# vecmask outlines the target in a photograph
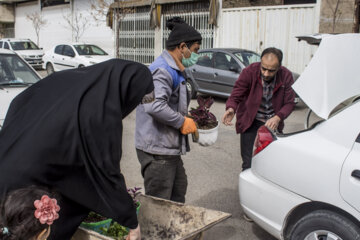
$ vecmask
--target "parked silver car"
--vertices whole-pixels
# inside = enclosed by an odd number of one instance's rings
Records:
[[[237,80],[242,69],[255,62],[260,62],[260,55],[252,51],[243,49],[231,48],[213,48],[211,49],[203,49],[199,51],[199,58],[197,64],[194,65],[186,69],[186,73],[188,77],[187,86],[192,98],[196,98],[197,92],[215,96],[224,97],[226,98],[230,96],[232,90],[236,80]],[[299,74],[293,72],[294,81],[298,78]],[[299,98],[295,98],[295,102],[299,102]]]
[[[248,50],[224,48],[214,48],[212,49],[203,49],[199,51],[199,58],[197,64],[194,65],[186,69],[186,73],[189,78],[187,86],[192,98],[195,98],[197,92],[223,97],[229,97],[233,88],[235,82],[238,78],[241,71],[251,63],[260,61],[260,56],[256,53]]]

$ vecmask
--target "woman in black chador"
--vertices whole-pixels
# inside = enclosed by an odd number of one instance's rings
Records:
[[[80,69],[64,71],[53,74],[33,85],[16,97],[11,104],[6,117],[3,128],[0,132],[0,199],[4,199],[6,192],[31,185],[38,185],[45,186],[59,193],[60,217],[53,225],[50,240],[69,240],[89,211],[94,211],[112,219],[131,229],[139,229],[136,212],[132,199],[128,194],[123,176],[120,172],[120,167],[122,132],[122,120],[141,102],[144,95],[153,92],[152,76],[147,67],[138,63],[122,60],[114,59],[89,67]]]

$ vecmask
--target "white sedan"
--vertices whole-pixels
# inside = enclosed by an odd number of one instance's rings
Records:
[[[43,68],[46,69],[48,74],[58,71],[68,69],[79,68],[92,65],[98,63],[111,59],[112,57],[99,47],[91,44],[74,43],[72,44],[60,44],[55,46],[49,51],[47,51],[43,57]]]
[[[28,87],[37,82],[41,79],[41,78],[33,68],[23,59],[19,55],[14,52],[10,50],[4,49],[0,49],[0,130],[1,130],[7,111],[12,100],[19,94]]]
[[[310,63],[293,87],[306,104],[319,116],[324,119],[306,130],[290,134],[280,135],[275,135],[264,127],[260,128],[254,145],[255,149],[251,168],[239,174],[239,190],[240,202],[244,212],[259,225],[278,239],[293,240],[360,240],[360,123],[360,100],[335,113],[333,111],[342,102],[360,94],[360,78],[358,73],[357,64],[360,60],[360,34],[343,34],[324,38]]]

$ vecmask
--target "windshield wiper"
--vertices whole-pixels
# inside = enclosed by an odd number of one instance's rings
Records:
[[[23,82],[0,82],[0,86],[27,86],[32,84],[33,83]]]

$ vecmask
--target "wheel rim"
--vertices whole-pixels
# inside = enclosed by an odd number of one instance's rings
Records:
[[[186,81],[186,86],[189,92],[191,93],[192,92],[192,88],[191,83],[187,82]]]
[[[318,231],[314,231],[307,235],[304,240],[342,240],[342,238],[341,238],[335,234],[329,231],[325,230],[316,230]]]

